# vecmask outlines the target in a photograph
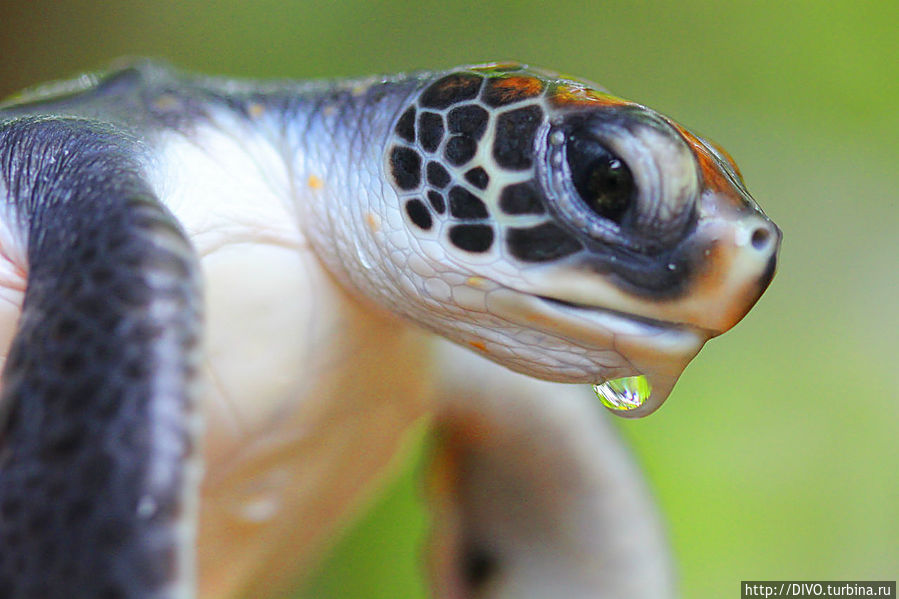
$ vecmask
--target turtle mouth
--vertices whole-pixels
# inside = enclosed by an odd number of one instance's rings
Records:
[[[515,315],[537,329],[562,335],[576,342],[610,349],[621,340],[638,340],[649,350],[657,347],[662,354],[673,346],[681,345],[692,346],[701,337],[701,343],[717,334],[713,331],[688,323],[665,320],[595,304],[587,304],[571,300],[521,290],[496,283],[498,288],[489,293],[490,297],[499,301],[507,315]]]
[[[689,323],[667,321],[593,304],[584,304],[566,299],[533,293],[498,285],[487,293],[487,309],[517,324],[567,342],[574,353],[591,359],[594,367],[573,373],[553,372],[542,377],[560,382],[598,384],[613,379],[641,375],[651,383],[652,393],[644,405],[619,415],[632,418],[648,415],[664,402],[684,368],[714,333]]]
[[[538,299],[558,309],[582,312],[594,312],[618,319],[626,320],[645,327],[650,334],[654,330],[660,333],[671,330],[683,330],[706,331],[711,338],[713,332],[693,325],[657,319],[637,314],[622,311],[596,305],[585,304],[542,295],[533,295]]]

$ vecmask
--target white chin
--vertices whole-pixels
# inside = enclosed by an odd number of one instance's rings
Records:
[[[557,339],[569,340],[572,345],[585,350],[587,359],[592,354],[597,356],[591,367],[566,370],[549,369],[541,373],[539,366],[527,373],[534,376],[559,382],[597,384],[616,378],[641,375],[647,378],[652,388],[651,397],[641,406],[620,415],[628,417],[642,417],[657,409],[665,400],[685,367],[712,335],[709,331],[681,324],[658,321],[598,307],[578,305],[555,299],[536,296],[504,287],[489,290],[487,301],[489,311],[529,329],[540,331]]]

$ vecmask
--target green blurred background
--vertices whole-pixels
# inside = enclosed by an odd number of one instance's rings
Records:
[[[778,276],[758,306],[733,332],[711,343],[689,368],[663,410],[644,421],[619,423],[645,468],[667,520],[685,598],[737,597],[741,579],[896,579],[899,574],[899,340],[899,214],[897,164],[899,157],[899,2],[627,2],[555,1],[489,5],[460,2],[356,2],[290,3],[260,0],[253,2],[3,2],[0,6],[0,94],[102,65],[120,55],[161,56],[190,69],[250,77],[331,77],[513,58],[598,81],[620,95],[643,102],[718,141],[736,157],[756,198],[786,233]],[[418,551],[427,528],[417,481],[422,461],[420,443],[390,486],[339,542],[317,576],[296,595],[303,598],[424,598]]]

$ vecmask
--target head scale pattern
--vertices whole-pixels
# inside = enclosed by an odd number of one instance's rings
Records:
[[[503,239],[510,254],[525,263],[553,260],[581,250],[581,243],[553,222],[540,195],[535,156],[536,137],[546,125],[547,104],[558,90],[538,73],[527,70],[521,65],[508,64],[479,67],[450,73],[427,86],[397,120],[388,152],[388,167],[408,221],[417,235],[438,238],[444,245],[473,258],[503,251],[496,242]]]
[[[571,382],[604,380],[639,373],[652,376],[657,408],[683,368],[706,339],[733,326],[758,297],[772,276],[780,233],[751,200],[731,159],[721,150],[647,107],[611,96],[597,86],[517,64],[464,67],[429,79],[400,111],[390,131],[382,167],[397,194],[405,228],[399,237],[413,236],[410,253],[395,252],[401,289],[411,288],[411,312],[421,322],[515,370]]]

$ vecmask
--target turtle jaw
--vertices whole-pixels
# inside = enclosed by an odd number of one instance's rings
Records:
[[[615,413],[631,419],[648,415],[664,402],[684,369],[708,339],[720,335],[735,325],[756,302],[773,278],[781,236],[780,230],[758,211],[750,210],[744,205],[722,206],[718,194],[707,194],[698,224],[684,245],[682,264],[686,273],[671,296],[666,288],[655,295],[646,289],[639,293],[622,285],[615,273],[603,273],[601,268],[592,269],[590,260],[571,260],[565,265],[527,269],[515,286],[492,290],[487,296],[490,312],[529,328],[565,341],[594,362],[576,376],[550,372],[530,372],[534,376],[564,382],[599,384],[612,379],[641,375],[648,379],[653,392],[640,407]]]
[[[653,388],[648,400],[639,407],[619,414],[625,417],[635,418],[643,417],[658,409],[668,396],[686,366],[715,332],[692,325],[664,321],[593,305],[574,303],[565,299],[542,296],[505,287],[493,290],[488,294],[490,311],[529,328],[563,339],[591,354],[596,354],[595,367],[582,375],[562,377],[556,372],[528,372],[533,376],[566,383],[600,384],[608,380],[637,375],[645,376]]]
[[[619,416],[627,418],[639,418],[649,415],[660,407],[668,397],[681,374],[688,364],[715,332],[695,326],[658,320],[608,309],[597,306],[581,305],[538,296],[540,300],[555,308],[562,318],[575,318],[594,327],[613,331],[614,339],[613,348],[633,367],[634,372],[622,376],[643,375],[649,382],[652,390],[648,399],[641,405],[633,409],[614,412]],[[606,380],[598,380],[591,383],[598,384]]]

